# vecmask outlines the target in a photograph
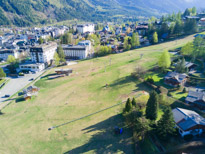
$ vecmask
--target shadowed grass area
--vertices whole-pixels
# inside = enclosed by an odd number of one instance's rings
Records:
[[[123,125],[123,119],[120,114],[124,105],[119,106],[90,117],[81,120],[71,124],[49,131],[48,128],[89,114],[113,105],[117,103],[125,100],[129,97],[135,97],[139,91],[150,91],[148,87],[139,81],[130,77],[130,75],[138,64],[148,69],[156,65],[158,58],[165,49],[173,48],[176,46],[180,46],[192,40],[192,35],[180,40],[143,48],[122,53],[94,59],[81,61],[76,65],[62,67],[65,68],[71,68],[75,71],[68,77],[60,78],[53,80],[47,80],[47,77],[41,79],[36,84],[40,89],[38,96],[34,97],[30,100],[11,104],[1,112],[5,113],[0,116],[0,153],[49,153],[53,154],[60,153],[104,153],[118,153],[133,153],[132,133]],[[117,136],[113,135],[113,127],[117,125],[124,127],[125,131],[122,136]],[[148,100],[143,97],[136,101],[141,102]],[[145,54],[141,60],[140,57],[141,53]],[[55,73],[52,69],[49,74]]]

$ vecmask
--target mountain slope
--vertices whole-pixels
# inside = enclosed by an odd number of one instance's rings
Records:
[[[0,25],[7,25],[12,24],[20,26],[24,26],[41,23],[41,24],[61,21],[66,20],[78,19],[85,21],[103,21],[117,15],[132,16],[136,17],[139,16],[144,16],[159,15],[162,13],[164,13],[176,11],[183,10],[188,7],[198,6],[196,7],[205,6],[205,1],[203,0],[150,0],[102,0],[41,0],[0,0]]]

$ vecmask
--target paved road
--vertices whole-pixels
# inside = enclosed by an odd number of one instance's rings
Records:
[[[39,72],[35,73],[37,74],[27,74],[23,77],[15,78],[10,78],[10,80],[5,86],[0,89],[0,103],[2,103],[9,99],[7,98],[6,98],[3,96],[8,95],[10,95],[11,96],[23,88],[27,85],[33,81],[29,81],[29,79],[33,78],[35,79],[43,73],[45,72],[43,71]]]

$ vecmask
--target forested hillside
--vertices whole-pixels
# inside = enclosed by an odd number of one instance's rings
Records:
[[[28,26],[36,24],[52,23],[67,20],[71,20],[76,19],[84,21],[103,21],[120,15],[137,17],[140,16],[144,16],[161,15],[161,13],[171,12],[176,11],[182,10],[188,7],[197,6],[205,6],[205,2],[202,0],[166,0],[112,0],[51,0],[0,0],[0,25],[9,25],[13,24],[19,26]]]

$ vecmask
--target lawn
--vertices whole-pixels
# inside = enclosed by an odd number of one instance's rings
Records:
[[[157,61],[163,50],[181,46],[194,38],[190,36],[179,40],[143,48],[122,53],[94,59],[81,61],[76,65],[63,67],[66,68],[71,68],[75,71],[71,76],[48,81],[47,76],[36,83],[40,90],[38,96],[29,101],[25,102],[12,103],[2,111],[4,114],[0,116],[0,153],[48,153],[52,154],[61,153],[109,153],[133,153],[132,132],[124,125],[121,113],[124,105],[119,106],[111,109],[69,124],[48,132],[48,128],[89,114],[113,105],[125,100],[129,97],[137,96],[140,91],[149,91],[148,87],[139,81],[134,79],[130,75],[136,66],[141,65],[148,69],[156,65]],[[114,135],[113,130],[114,126],[124,127],[124,133],[120,136]],[[145,54],[141,60],[140,57],[141,53]],[[138,101],[147,100],[142,97]],[[47,73],[53,73],[53,70]]]

